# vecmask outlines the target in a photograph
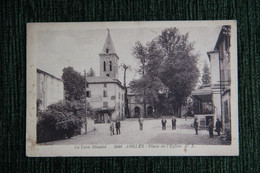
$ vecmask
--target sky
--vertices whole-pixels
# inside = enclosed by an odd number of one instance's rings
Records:
[[[38,68],[59,78],[62,76],[62,69],[65,67],[71,66],[76,70],[82,74],[84,74],[84,69],[88,72],[90,68],[94,69],[96,76],[100,76],[99,55],[101,52],[107,36],[107,28],[109,28],[116,52],[119,58],[119,65],[123,63],[132,67],[127,72],[127,77],[126,81],[127,85],[132,80],[140,77],[136,71],[139,65],[137,60],[132,54],[133,47],[138,40],[143,44],[145,44],[161,34],[162,31],[166,28],[173,27],[177,27],[181,34],[189,33],[189,42],[194,42],[194,52],[199,54],[198,67],[202,73],[202,69],[206,61],[209,64],[207,52],[213,50],[220,32],[222,25],[205,25],[201,26],[193,25],[184,26],[171,24],[166,26],[156,25],[152,25],[154,27],[138,25],[138,24],[121,27],[117,27],[118,25],[106,25],[106,24],[95,26],[95,24],[89,24],[85,26],[85,23],[69,24],[62,26],[62,24],[48,25],[39,29],[37,36],[37,68]],[[119,69],[119,80],[123,83],[123,69]]]

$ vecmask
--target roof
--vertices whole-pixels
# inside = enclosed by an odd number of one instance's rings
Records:
[[[119,86],[123,88],[122,83],[117,79],[113,79],[109,77],[103,77],[100,76],[96,77],[86,77],[87,83],[92,84],[108,83],[115,83],[119,85]]]
[[[39,69],[37,69],[37,73],[41,73],[49,76],[56,79],[57,80],[61,81],[62,83],[63,81],[63,80],[59,78],[44,71]]]
[[[109,29],[107,29],[108,31],[107,37],[101,53],[104,54],[108,54],[106,53],[112,54],[116,54],[112,39],[110,35],[110,33]]]
[[[218,50],[214,50],[212,51],[208,51],[207,54],[210,62],[211,60],[212,57],[210,55],[214,53],[219,53],[219,51]]]
[[[214,50],[218,50],[219,49],[219,45],[223,42],[223,40],[226,36],[230,34],[230,32],[231,26],[229,25],[225,25],[223,26],[222,27],[222,28],[219,34],[218,39],[215,46]]]
[[[204,87],[200,89],[198,89],[194,91],[192,91],[191,95],[198,98],[200,100],[206,102],[211,102],[212,100],[212,91],[210,87],[209,86],[205,86],[207,87]]]
[[[192,94],[193,96],[198,95],[211,95],[212,93],[212,91],[210,87],[208,85],[207,87],[203,87],[203,88],[192,91]]]

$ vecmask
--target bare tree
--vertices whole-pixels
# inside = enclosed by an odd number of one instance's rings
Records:
[[[127,69],[131,70],[131,66],[130,65],[122,64],[119,66],[122,67],[124,71],[124,85],[125,93],[124,97],[125,101],[125,113],[126,117],[129,117],[129,112],[128,101],[127,94],[126,79],[126,73]]]

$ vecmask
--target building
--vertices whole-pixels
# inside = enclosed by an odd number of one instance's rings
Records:
[[[37,109],[40,110],[46,110],[47,106],[48,106],[51,104],[56,103],[64,99],[64,88],[63,81],[60,79],[50,74],[39,69],[37,69]]]
[[[108,29],[108,34],[105,43],[101,52],[99,55],[100,67],[100,76],[94,77],[87,77],[86,80],[87,81],[86,92],[87,102],[93,110],[95,114],[95,123],[106,123],[112,120],[121,119],[125,118],[124,108],[125,110],[124,101],[124,95],[125,91],[123,85],[118,79],[118,67],[119,69],[118,62],[119,58],[116,52],[110,35],[110,31]]]
[[[194,107],[196,111],[195,110],[195,114],[199,119],[199,123],[202,122],[201,124],[203,125],[205,120],[206,127],[208,123],[208,119],[213,119],[215,123],[217,118],[222,122],[222,126],[225,131],[230,131],[231,116],[230,109],[230,86],[231,82],[230,71],[230,33],[231,27],[228,25],[222,26],[222,27],[220,32],[216,43],[213,51],[207,52],[210,63],[211,77],[211,82],[210,86],[206,86],[202,88],[192,92],[192,95],[195,99],[195,103]],[[210,104],[212,108],[210,112],[205,114],[205,110],[210,108]]]
[[[136,118],[141,116],[144,115],[144,105],[142,104],[142,100],[143,101],[141,96],[139,96],[130,89],[130,87],[128,87],[128,91],[127,95],[128,99],[129,113],[129,117],[132,118]],[[154,117],[154,111],[152,106],[147,103],[146,105],[146,109],[147,117]]]
[[[203,86],[203,87],[192,92],[193,103],[193,112],[195,116],[198,120],[198,123],[201,128],[205,128],[208,126],[209,122],[209,120],[213,120],[215,116],[213,115],[215,114],[214,109],[213,95],[212,90],[210,86]]]
[[[230,50],[231,46],[230,41],[230,35],[231,27],[230,25],[227,25],[223,26],[218,37],[214,50],[218,52],[219,56],[219,71],[220,73],[219,78],[220,76],[219,84],[221,99],[221,114],[220,118],[222,122],[223,128],[226,132],[230,132],[231,124],[231,117],[230,106],[231,108],[230,101],[230,93],[231,95],[230,88],[231,81],[230,66]]]

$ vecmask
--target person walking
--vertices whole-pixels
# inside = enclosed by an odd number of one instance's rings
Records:
[[[196,134],[197,136],[198,134],[198,123],[196,118],[194,121],[194,127]]]
[[[164,117],[161,121],[162,125],[162,130],[166,130],[166,125],[167,121]]]
[[[116,129],[116,134],[119,135],[120,134],[120,130],[121,124],[119,120],[117,120],[115,125]]]
[[[110,127],[110,134],[111,136],[114,135],[114,124],[113,120],[111,120]]]
[[[220,132],[222,129],[222,125],[220,121],[219,122],[219,118],[217,118],[216,127],[216,131],[218,134],[218,136],[220,136]]]
[[[213,122],[210,118],[209,122],[209,126],[208,124],[209,130],[209,135],[210,137],[208,138],[214,138],[213,134],[213,130],[214,126]]]
[[[176,130],[176,121],[177,121],[175,117],[173,117],[172,122],[172,130]]]
[[[144,130],[143,129],[143,118],[141,117],[139,117],[138,121],[139,123],[140,131]]]

